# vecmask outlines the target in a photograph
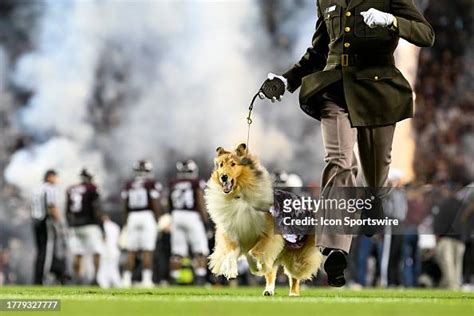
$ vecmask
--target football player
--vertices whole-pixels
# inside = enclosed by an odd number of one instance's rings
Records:
[[[198,178],[198,168],[195,162],[191,160],[179,161],[176,166],[177,170],[177,178],[169,183],[169,204],[172,218],[171,237],[171,276],[174,281],[178,278],[182,259],[188,256],[188,245],[190,245],[192,253],[196,284],[205,284],[207,272],[206,257],[209,253],[208,242],[205,226],[208,221],[207,213],[205,209],[203,190],[206,183]]]
[[[72,186],[66,190],[66,214],[71,236],[70,243],[71,251],[74,257],[73,262],[74,277],[76,282],[83,283],[82,270],[82,259],[84,255],[93,255],[94,277],[93,284],[97,284],[97,274],[100,262],[100,257],[103,247],[103,230],[100,211],[100,195],[97,187],[93,182],[93,176],[87,169],[83,169],[80,174],[80,183]]]
[[[134,166],[135,178],[127,183],[121,194],[124,204],[126,219],[127,247],[128,253],[127,266],[123,276],[123,287],[130,287],[132,282],[132,273],[135,267],[135,263],[136,257],[139,252],[143,253],[142,283],[141,287],[153,287],[152,273],[153,265],[153,253],[155,249],[157,234],[157,220],[161,211],[159,202],[162,191],[162,185],[154,180],[152,176],[152,171],[153,167],[151,162],[147,160],[139,160]]]

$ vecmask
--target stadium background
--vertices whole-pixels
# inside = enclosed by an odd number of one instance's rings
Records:
[[[34,250],[29,217],[29,196],[47,168],[54,167],[60,171],[61,185],[65,187],[75,181],[80,168],[87,166],[96,174],[105,197],[104,208],[120,221],[118,197],[122,183],[130,176],[132,162],[143,157],[151,158],[155,166],[157,179],[165,183],[173,175],[175,160],[193,158],[198,162],[203,179],[210,175],[212,153],[217,145],[232,146],[246,136],[245,114],[249,100],[268,71],[280,72],[297,60],[307,46],[314,27],[315,2],[302,0],[194,2],[188,1],[87,1],[80,4],[69,1],[21,1],[5,0],[0,3],[0,108],[1,114],[0,169],[1,173],[0,232],[1,272],[5,272],[5,283],[30,284]],[[404,171],[404,182],[410,183],[407,196],[422,205],[409,210],[427,216],[439,202],[437,188],[443,185],[458,189],[472,182],[474,173],[474,120],[472,16],[472,1],[417,1],[436,31],[437,39],[434,47],[418,51],[403,44],[397,62],[414,84],[417,95],[415,118],[400,129],[394,153],[396,166]],[[270,170],[286,170],[303,175],[305,183],[317,183],[322,166],[323,152],[318,126],[298,109],[296,95],[286,95],[282,104],[258,104],[251,144]],[[465,266],[472,268],[472,253]],[[472,271],[468,269],[466,278],[472,278]],[[472,239],[466,242],[472,252]]]

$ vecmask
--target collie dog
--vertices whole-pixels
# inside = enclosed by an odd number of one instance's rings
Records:
[[[316,245],[314,235],[307,236],[302,246],[298,249],[285,247],[285,241],[282,235],[275,233],[274,221],[269,209],[273,206],[273,191],[271,175],[259,164],[256,158],[249,154],[245,144],[240,144],[234,151],[230,152],[220,147],[216,149],[215,167],[206,189],[205,194],[206,205],[211,218],[216,225],[216,244],[213,252],[209,257],[209,266],[213,274],[226,276],[228,279],[238,277],[237,262],[240,256],[245,256],[248,262],[251,273],[265,277],[266,283],[263,295],[268,296],[274,295],[276,277],[279,265],[283,265],[285,272],[289,279],[290,288],[289,296],[299,296],[300,281],[310,279],[317,273],[322,259],[322,255]]]

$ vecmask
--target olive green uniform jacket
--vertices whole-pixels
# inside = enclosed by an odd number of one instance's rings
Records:
[[[339,80],[343,80],[344,94],[352,126],[379,126],[391,124],[413,116],[413,94],[409,83],[394,65],[393,55],[400,37],[420,47],[431,47],[434,42],[434,31],[411,0],[349,0],[318,0],[318,18],[315,32],[312,39],[312,45],[298,63],[283,75],[288,79],[288,89],[291,93],[301,86],[299,98],[301,107],[308,115],[320,120],[320,103],[317,98],[325,88]],[[397,21],[398,26],[369,28],[364,22],[361,13],[371,8],[393,14]]]

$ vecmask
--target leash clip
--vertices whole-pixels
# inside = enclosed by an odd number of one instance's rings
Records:
[[[252,121],[251,116],[251,112],[250,110],[247,119],[246,117],[247,120],[247,124],[250,125],[254,122]]]
[[[251,125],[253,122],[252,118],[251,117],[255,101],[258,96],[260,92],[260,91],[256,94],[255,94],[249,106],[249,110],[247,118],[246,118],[248,126],[247,133],[247,140],[246,142],[247,152],[249,147],[250,129]]]

